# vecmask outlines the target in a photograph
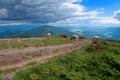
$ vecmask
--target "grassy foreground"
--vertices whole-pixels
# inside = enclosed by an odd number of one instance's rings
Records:
[[[50,59],[46,62],[35,67],[29,68],[25,70],[17,72],[13,78],[12,80],[119,80],[120,78],[120,43],[118,42],[113,42],[103,41],[99,41],[101,42],[93,43],[90,45],[86,46],[80,50],[74,51],[64,55],[61,55],[57,57]],[[97,46],[97,48],[93,48],[96,46]]]
[[[55,45],[61,44],[70,43],[70,39],[69,38],[65,39],[63,39],[60,37],[50,37],[52,38],[48,38],[40,39],[39,38],[37,39],[32,38],[34,39],[17,39],[17,38],[9,40],[10,39],[6,40],[8,39],[4,40],[0,40],[0,50],[4,49],[13,48],[18,48],[23,47],[34,46],[39,47],[37,46],[42,46]]]

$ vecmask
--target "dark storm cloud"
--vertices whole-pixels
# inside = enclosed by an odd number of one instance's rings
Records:
[[[71,3],[77,1],[82,1],[80,0],[0,0],[0,20],[11,21],[16,21],[33,22],[44,23],[53,22],[66,19],[67,18],[78,16],[79,15],[74,14],[75,12],[79,12],[83,11],[83,9],[84,7],[79,5],[73,4]]]

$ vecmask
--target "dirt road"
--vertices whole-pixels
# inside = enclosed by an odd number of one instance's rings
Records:
[[[7,70],[14,69],[15,67],[15,71],[8,71],[10,72],[0,74],[0,80],[11,79],[14,75],[17,72],[23,69],[25,69],[31,66],[26,65],[32,62],[41,63],[45,62],[50,58],[63,54],[65,54],[72,51],[79,49],[83,46],[88,44],[91,43],[90,41],[86,40],[86,41],[79,43],[74,43],[59,45],[55,45],[44,47],[27,47],[19,49],[12,49],[0,50],[0,70]]]
[[[63,54],[69,52],[70,52],[79,48],[84,45],[88,44],[89,42],[90,41],[86,41],[78,44],[72,43],[68,44],[58,45],[43,47],[30,47],[18,49],[13,49],[1,50],[0,53],[0,70],[8,69],[16,67],[21,67],[27,64],[28,63],[35,61],[40,61],[40,62],[52,57],[56,56],[57,55]]]

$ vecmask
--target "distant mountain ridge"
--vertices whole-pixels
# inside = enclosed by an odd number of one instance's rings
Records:
[[[120,27],[97,27],[99,28],[95,27],[82,26],[74,27],[69,26],[63,27],[58,27],[57,25],[57,27],[46,25],[40,25],[42,26],[34,25],[16,25],[14,26],[0,26],[0,38],[14,38],[18,37],[22,38],[37,37],[43,37],[47,35],[47,33],[51,33],[53,35],[51,36],[60,35],[62,33],[69,35],[67,36],[71,36],[75,34],[76,34],[80,36],[84,36],[89,39],[90,39],[94,36],[98,36],[102,39],[120,40]]]
[[[110,34],[112,37],[112,39],[119,40],[120,40],[120,27],[115,27],[117,28],[112,27],[107,29],[108,33],[110,33]]]
[[[26,26],[10,26],[0,27],[0,38],[19,38],[17,37],[22,38],[37,37],[44,37],[48,34],[46,33],[50,33],[53,35],[51,36],[59,35],[63,33],[67,35],[68,36],[70,36],[76,33],[71,32],[60,27],[56,27],[47,25],[43,25],[43,26],[36,27],[32,26],[29,27],[29,26],[24,27]]]
[[[5,26],[0,26],[0,38],[10,38],[15,35],[19,34],[23,32],[25,32],[32,29],[38,27],[34,25],[7,25]]]
[[[81,28],[83,27],[78,28],[80,27],[71,27],[71,29],[68,29],[71,31],[80,35],[86,36],[88,38],[92,38],[94,36],[98,36],[102,39],[107,39],[116,40],[120,40],[120,27],[112,27],[98,28],[94,28],[90,27],[92,28],[88,27],[90,28],[86,27]]]
[[[8,30],[16,30],[25,31],[30,30],[39,26],[34,25],[7,25],[5,26],[0,26],[0,32],[4,32]]]
[[[8,38],[16,34],[19,34],[23,32],[24,31],[18,30],[7,30],[4,32],[0,32],[0,38]]]
[[[23,32],[12,37],[28,38],[29,37],[44,37],[48,34],[46,33],[51,33],[53,36],[62,34],[63,33],[69,36],[73,35],[74,34],[76,33],[71,32],[61,28],[51,26],[45,25],[43,26],[41,26],[25,32]]]

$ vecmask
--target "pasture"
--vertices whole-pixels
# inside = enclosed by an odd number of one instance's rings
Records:
[[[19,38],[7,39],[0,39],[0,50],[12,48],[18,48],[25,47],[34,46],[35,47],[44,46],[57,45],[62,44],[66,44],[71,42],[69,38],[62,39],[61,37],[57,36],[56,37],[52,37],[48,38],[44,37],[46,38],[22,38],[24,39]]]
[[[48,61],[35,67],[28,68],[25,70],[20,71],[16,73],[12,80],[119,80],[120,78],[120,43],[118,42],[103,41],[99,41],[99,42],[84,46],[83,48],[72,52],[66,53],[68,54],[58,56],[48,60]],[[99,48],[98,48],[93,51],[91,51],[93,45],[99,46]]]

